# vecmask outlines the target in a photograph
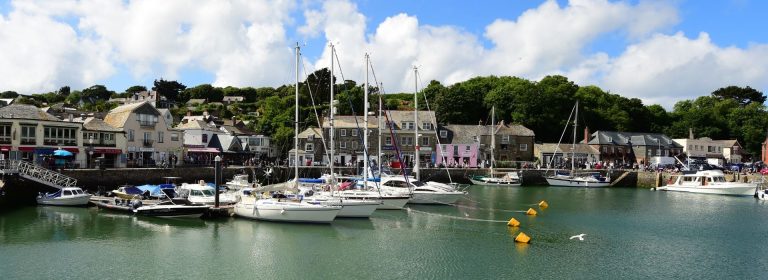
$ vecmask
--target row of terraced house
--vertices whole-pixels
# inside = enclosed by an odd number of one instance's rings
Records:
[[[220,119],[207,114],[196,116],[188,115],[177,119],[168,109],[156,108],[153,100],[136,98],[104,114],[77,111],[73,109],[12,104],[0,108],[0,159],[21,159],[43,164],[51,164],[53,151],[61,148],[74,154],[67,164],[72,167],[143,167],[197,165],[210,165],[215,155],[221,155],[231,164],[252,164],[256,160],[270,159],[282,163],[294,164],[294,154],[298,153],[299,165],[327,165],[331,163],[341,166],[358,165],[363,159],[363,116],[335,116],[334,157],[330,161],[327,152],[331,147],[329,119],[324,118],[320,128],[311,127],[299,132],[299,150],[291,149],[288,154],[279,155],[269,137],[249,130],[245,121],[234,119]],[[585,166],[592,166],[597,163],[625,166],[637,163],[650,164],[657,158],[669,158],[682,155],[701,158],[721,164],[741,162],[742,150],[737,140],[716,140],[700,138],[672,139],[664,134],[584,130],[582,140],[577,144],[537,143],[533,131],[521,125],[501,122],[492,125],[434,124],[435,113],[431,111],[418,111],[420,122],[414,124],[414,111],[389,111],[386,118],[369,117],[368,126],[369,144],[368,153],[375,161],[385,163],[402,162],[411,167],[417,155],[422,166],[487,167],[493,157],[497,166],[522,167],[553,167],[573,162]],[[414,135],[416,125],[420,135]]]

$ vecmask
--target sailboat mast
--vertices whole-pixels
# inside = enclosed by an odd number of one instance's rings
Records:
[[[330,102],[329,125],[329,129],[330,151],[329,156],[330,176],[330,182],[332,189],[336,185],[335,182],[334,166],[335,160],[335,145],[334,141],[335,135],[334,119],[335,113],[334,85],[334,65],[335,47],[332,43],[330,44],[331,50],[331,55],[330,78]]]
[[[364,90],[364,102],[363,111],[364,115],[363,146],[363,150],[364,162],[363,166],[364,170],[363,172],[364,178],[364,186],[367,187],[369,166],[368,157],[368,119],[369,103],[368,96],[369,78],[368,74],[369,62],[369,56],[366,52],[365,57],[365,64],[366,70]]]
[[[418,182],[419,178],[420,180],[419,163],[420,154],[419,156],[420,149],[419,142],[419,134],[418,111],[419,113],[418,104],[418,68],[414,66],[414,83],[415,87],[414,98],[414,129],[415,127],[414,136],[414,162],[413,171],[415,174],[415,178]]]
[[[575,166],[575,149],[577,130],[578,110],[578,102],[577,100],[576,104],[574,122],[573,127],[574,125],[573,132],[573,138],[572,147],[571,152],[572,150],[571,161],[571,176],[574,176]]]
[[[492,106],[491,135],[491,149],[490,147],[491,154],[490,171],[490,175],[493,176],[493,168],[495,160],[494,152],[495,144],[495,133],[496,129],[495,118],[495,106]]]
[[[378,173],[381,178],[382,163],[381,159],[382,151],[381,153],[382,145],[382,134],[381,136],[382,116],[383,105],[382,96],[381,96],[383,89],[383,82],[381,82],[379,87],[378,102],[378,117],[377,121],[378,133],[378,148],[377,153]]]
[[[296,64],[295,97],[295,108],[294,131],[294,169],[294,187],[298,188],[298,184],[299,174],[298,172],[299,160],[298,154],[299,150],[298,132],[299,128],[299,74],[300,52],[300,47],[297,41],[295,49],[296,60]]]

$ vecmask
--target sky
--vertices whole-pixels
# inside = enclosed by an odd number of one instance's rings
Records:
[[[768,0],[626,0],[489,0],[485,1],[333,0],[324,1],[184,0],[30,0],[16,1],[0,0],[0,91],[11,90],[24,94],[50,92],[67,85],[76,90],[100,83],[119,93],[134,85],[150,87],[155,79],[176,80],[190,87],[209,83],[215,86],[258,87],[292,84],[295,78],[293,47],[298,43],[302,53],[301,76],[330,65],[329,44],[334,43],[339,59],[336,77],[363,82],[365,74],[364,53],[370,54],[372,69],[371,82],[382,83],[385,92],[412,92],[414,88],[413,66],[419,67],[419,87],[435,79],[447,86],[479,75],[516,76],[536,81],[548,75],[563,75],[581,86],[596,85],[607,91],[630,98],[640,98],[646,105],[658,104],[670,110],[677,101],[694,99],[726,86],[749,86],[765,93],[768,87]]]

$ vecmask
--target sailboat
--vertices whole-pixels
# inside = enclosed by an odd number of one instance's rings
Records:
[[[491,143],[490,148],[491,159],[490,166],[490,173],[488,176],[478,175],[471,176],[469,179],[474,185],[495,186],[519,186],[522,184],[522,180],[518,172],[509,172],[502,177],[494,177],[494,170],[495,158],[494,153],[496,133],[497,128],[495,122],[495,105],[492,109]]]
[[[610,177],[604,176],[598,172],[590,172],[576,173],[575,170],[576,131],[578,126],[578,101],[577,101],[572,111],[572,115],[568,117],[573,116],[573,139],[571,151],[571,167],[570,172],[555,171],[553,175],[545,177],[550,186],[581,187],[605,187],[610,186]],[[559,142],[557,146],[559,148]]]
[[[240,201],[236,203],[234,209],[235,215],[246,218],[271,221],[288,222],[327,223],[333,221],[342,208],[341,206],[318,204],[312,204],[305,201],[287,198],[283,193],[274,193],[270,195],[265,192],[261,196],[247,195],[241,196]],[[295,109],[294,132],[294,179],[285,183],[279,184],[279,187],[290,186],[294,189],[298,189],[299,181],[298,174],[298,167],[299,163],[298,156],[298,146],[299,114],[298,110],[299,106],[299,71],[300,49],[298,45],[295,47],[296,55]],[[265,189],[273,188],[265,185]]]

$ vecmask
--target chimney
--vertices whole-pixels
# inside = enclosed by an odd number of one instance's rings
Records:
[[[688,138],[692,140],[694,139],[694,136],[692,128],[689,128],[689,134]]]
[[[587,144],[589,142],[590,134],[589,128],[585,126],[584,131],[584,143]]]
[[[73,114],[69,113],[71,114],[68,114],[68,120],[69,122],[73,122]]]

